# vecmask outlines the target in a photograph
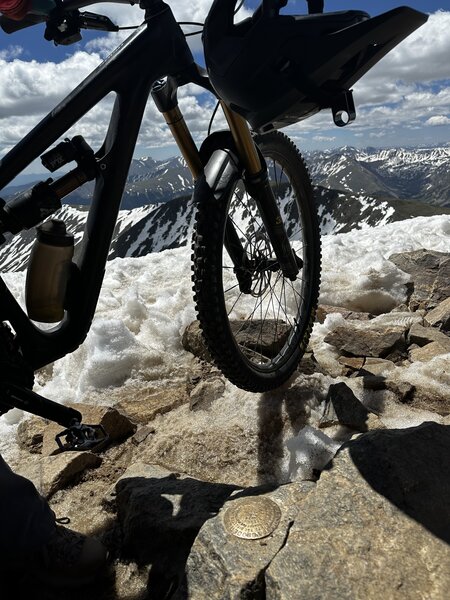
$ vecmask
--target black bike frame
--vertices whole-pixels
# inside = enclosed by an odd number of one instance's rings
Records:
[[[31,367],[35,370],[75,350],[84,340],[89,330],[95,311],[104,275],[105,266],[127,176],[147,101],[154,82],[168,75],[180,85],[193,81],[214,93],[207,79],[200,74],[181,29],[177,23],[169,6],[158,0],[149,0],[145,23],[135,32],[0,161],[0,189],[10,182],[110,92],[115,92],[116,97],[109,125],[103,145],[95,155],[98,168],[92,201],[79,253],[73,267],[68,290],[66,312],[64,320],[51,330],[44,331],[33,324],[0,277],[0,320],[9,321],[14,329],[24,357]]]

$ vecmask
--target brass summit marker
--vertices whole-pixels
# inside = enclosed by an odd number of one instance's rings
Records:
[[[258,539],[266,537],[274,531],[280,522],[281,516],[281,511],[278,505],[273,501],[265,497],[249,497],[234,501],[230,507],[226,509],[223,519],[225,530],[229,533],[239,538],[246,539]]]

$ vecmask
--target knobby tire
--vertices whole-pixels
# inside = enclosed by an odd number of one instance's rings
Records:
[[[307,347],[315,317],[319,293],[321,256],[320,231],[311,181],[301,154],[289,138],[277,131],[254,138],[266,161],[271,182],[291,244],[303,265],[294,283],[285,278],[277,265],[268,237],[253,199],[245,192],[242,180],[238,182],[230,200],[212,204],[201,197],[195,197],[197,210],[193,236],[193,289],[198,318],[206,345],[217,366],[230,381],[242,389],[254,392],[263,392],[277,388],[291,377],[298,365]],[[231,219],[240,238],[250,265],[251,290],[242,294],[224,243],[227,217]]]

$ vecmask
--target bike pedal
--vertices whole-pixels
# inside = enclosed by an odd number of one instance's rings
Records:
[[[109,442],[109,436],[102,425],[91,425],[78,423],[60,432],[55,438],[59,448],[62,452],[69,451],[84,451],[82,450],[98,451],[102,450]],[[65,437],[64,443],[61,439]]]

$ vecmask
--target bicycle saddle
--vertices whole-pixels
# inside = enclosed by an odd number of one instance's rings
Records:
[[[351,10],[320,14],[298,15],[291,15],[296,22],[297,34],[313,37],[329,34],[344,28],[357,24],[370,18],[369,14],[363,11]],[[300,31],[303,26],[305,31]]]
[[[234,11],[237,0],[215,0],[206,19],[203,36],[206,65],[212,85],[229,106],[248,120],[254,130],[261,131],[280,128],[304,119],[325,108],[331,108],[336,125],[343,125],[356,117],[350,87],[384,56],[406,37],[427,20],[427,15],[407,7],[398,8],[372,18],[365,12],[353,10],[322,14],[296,15],[279,15],[280,8],[286,4],[286,0],[264,0],[253,16],[237,24],[233,23]],[[345,112],[349,121],[340,117]]]

